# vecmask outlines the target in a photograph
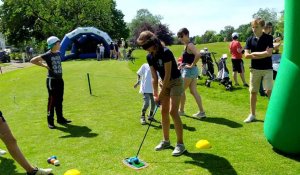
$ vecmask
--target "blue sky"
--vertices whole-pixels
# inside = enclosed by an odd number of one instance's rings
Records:
[[[125,16],[124,20],[129,23],[135,17],[138,10],[141,9],[147,9],[154,15],[160,15],[163,17],[162,24],[168,24],[170,29],[173,33],[177,33],[178,30],[183,27],[187,27],[190,31],[190,36],[201,35],[207,30],[213,30],[218,32],[228,25],[230,25],[236,28],[240,25],[249,23],[252,19],[252,15],[257,12],[261,8],[266,8],[273,9],[277,12],[284,10],[284,0],[251,0],[247,1],[241,0],[150,0],[116,0],[117,5],[117,9],[121,10]]]

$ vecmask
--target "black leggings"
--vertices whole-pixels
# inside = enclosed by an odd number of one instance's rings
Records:
[[[47,78],[46,82],[48,93],[48,99],[47,114],[48,118],[52,118],[53,120],[54,114],[54,109],[56,112],[57,119],[63,118],[62,110],[62,106],[64,90],[64,83],[63,79],[61,79]]]

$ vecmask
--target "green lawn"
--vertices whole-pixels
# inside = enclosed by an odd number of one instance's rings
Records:
[[[239,174],[244,175],[281,174],[300,174],[300,158],[288,158],[274,152],[271,145],[267,142],[263,134],[263,123],[268,101],[266,97],[258,97],[257,112],[258,121],[247,125],[242,122],[249,113],[249,96],[248,89],[240,87],[231,92],[225,91],[224,87],[215,82],[208,88],[203,85],[206,78],[200,79],[198,89],[203,98],[203,102],[208,118],[203,120],[199,120],[192,117],[181,117],[184,124],[184,138],[188,153],[179,157],[171,157],[172,149],[159,152],[154,151],[154,147],[160,142],[162,133],[160,125],[156,123],[150,129],[141,151],[139,158],[149,163],[149,167],[140,171],[136,171],[127,167],[122,164],[122,159],[135,155],[148,126],[140,125],[139,118],[142,101],[141,95],[133,86],[136,81],[136,71],[145,60],[146,53],[141,50],[135,50],[132,55],[137,58],[135,64],[123,61],[104,61],[98,62],[94,60],[63,62],[63,68],[65,84],[64,107],[65,117],[74,121],[68,127],[60,126],[55,130],[47,129],[46,116],[47,92],[45,85],[46,70],[36,66],[10,72],[0,75],[0,107],[16,138],[23,152],[32,164],[42,167],[53,167],[55,175],[61,175],[69,169],[76,168],[84,175],[99,175],[158,174],[177,174],[194,175],[198,174],[229,175]],[[8,154],[0,158],[0,175],[24,174],[24,170]],[[207,47],[212,51],[218,52],[217,58],[224,53],[228,53],[228,42],[196,46],[200,48]],[[198,110],[194,99],[187,93],[186,113],[190,116]],[[196,142],[201,139],[207,139],[212,144],[212,148],[207,150],[200,150],[195,147]],[[47,164],[47,158],[55,154],[62,164],[57,167]],[[183,46],[171,46],[176,58],[180,55]],[[90,74],[93,96],[89,93],[86,73]],[[176,141],[174,128],[172,124],[170,136],[173,147]],[[249,76],[249,61],[246,60],[246,76],[248,82]],[[0,148],[4,149],[4,144],[0,141]],[[230,59],[227,65],[231,71]],[[161,119],[158,113],[155,118]]]

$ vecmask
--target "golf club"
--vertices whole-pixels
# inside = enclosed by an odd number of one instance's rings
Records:
[[[153,120],[150,120],[150,122],[147,129],[145,134],[140,145],[138,150],[136,156],[124,159],[123,162],[126,165],[130,167],[135,169],[139,169],[147,167],[148,165],[147,163],[141,160],[139,160],[138,156],[140,152],[142,146],[146,137],[150,127]],[[160,105],[158,103],[155,107],[154,111],[151,117],[154,118],[155,115]]]

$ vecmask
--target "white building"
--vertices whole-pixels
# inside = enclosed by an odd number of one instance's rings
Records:
[[[2,48],[3,51],[5,48],[5,38],[3,34],[1,32],[0,35],[0,50]]]

